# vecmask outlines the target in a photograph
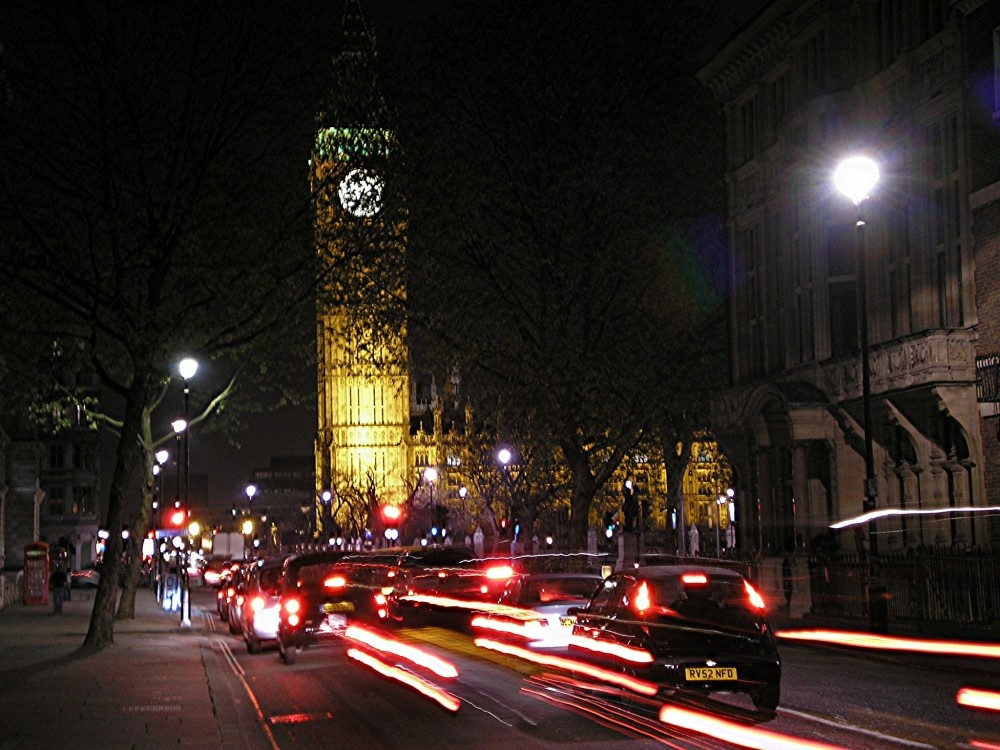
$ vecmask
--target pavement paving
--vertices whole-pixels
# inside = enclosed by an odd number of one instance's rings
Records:
[[[115,622],[114,645],[87,655],[79,651],[88,630],[94,592],[76,588],[60,614],[53,614],[51,606],[28,606],[16,602],[0,609],[0,750],[63,748],[85,749],[128,748],[157,750],[165,748],[242,750],[273,747],[240,683],[241,677],[222,639],[215,637],[215,612],[200,609],[194,596],[190,626],[181,627],[179,613],[163,611],[149,588],[137,592],[135,619]]]

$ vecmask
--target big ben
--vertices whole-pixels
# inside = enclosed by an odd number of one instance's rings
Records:
[[[400,504],[407,496],[409,419],[409,367],[405,319],[399,312],[405,291],[403,276],[406,215],[392,176],[398,149],[376,81],[374,40],[365,24],[358,3],[348,0],[343,23],[343,49],[334,59],[330,93],[317,118],[317,130],[309,171],[316,209],[314,226],[321,281],[317,304],[318,391],[318,428],[315,448],[317,501],[324,497],[335,504],[338,491],[382,503]],[[316,518],[317,537],[330,533],[324,526],[324,508],[318,504]]]

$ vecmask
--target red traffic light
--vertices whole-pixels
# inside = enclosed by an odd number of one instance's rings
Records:
[[[384,505],[381,509],[381,514],[384,522],[389,525],[394,525],[399,522],[402,513],[398,505]]]
[[[170,515],[169,519],[171,524],[176,527],[181,527],[184,525],[186,518],[186,512],[182,509],[175,509]]]

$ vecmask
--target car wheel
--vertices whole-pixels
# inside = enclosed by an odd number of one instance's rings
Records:
[[[279,656],[284,663],[290,665],[294,664],[296,660],[296,649],[294,645],[289,646],[284,643],[284,641],[279,641]]]
[[[262,648],[261,642],[254,632],[245,638],[247,650],[249,654],[257,654],[261,652]]]
[[[753,692],[751,696],[752,700],[757,711],[771,714],[775,713],[780,701],[780,687],[776,685],[768,685]]]
[[[241,631],[239,624],[233,621],[234,620],[230,616],[228,624],[229,632],[234,635],[239,634]]]

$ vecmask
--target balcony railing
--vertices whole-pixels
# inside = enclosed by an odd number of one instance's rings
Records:
[[[977,402],[1000,402],[1000,354],[990,354],[976,357],[976,380]]]

